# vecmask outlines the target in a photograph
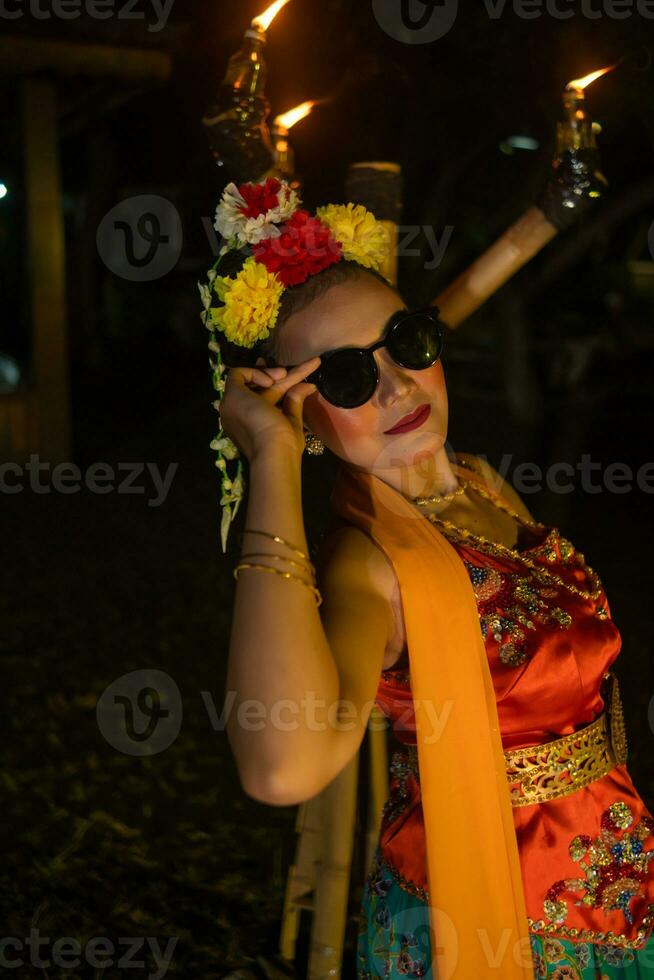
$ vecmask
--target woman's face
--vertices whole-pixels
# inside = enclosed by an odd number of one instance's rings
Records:
[[[448,406],[444,374],[440,359],[431,367],[420,371],[410,370],[394,362],[383,346],[373,354],[379,370],[380,380],[370,400],[359,407],[349,409],[336,407],[322,397],[317,390],[304,401],[304,422],[332,452],[355,467],[383,476],[386,472],[398,468],[413,468],[422,461],[429,460],[445,446],[447,436]],[[325,351],[345,346],[365,347],[379,340],[390,316],[406,306],[397,292],[364,272],[356,279],[334,285],[305,309],[289,317],[281,327],[276,361],[284,365],[294,365]],[[403,418],[426,403],[432,410],[421,426],[406,432],[386,433]]]

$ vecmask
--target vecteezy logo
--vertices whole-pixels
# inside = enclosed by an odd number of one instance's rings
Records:
[[[99,254],[106,266],[116,275],[131,281],[149,281],[162,277],[174,268],[181,253],[183,238],[181,219],[174,205],[166,199],[157,195],[141,195],[123,200],[105,215],[98,228],[96,239]]]
[[[444,37],[454,25],[458,12],[458,0],[372,0],[373,12],[381,28],[390,36],[398,41],[409,44],[421,44],[430,43]]]
[[[183,711],[179,689],[173,679],[164,671],[144,669],[131,672],[120,677],[107,687],[98,701],[96,712],[98,726],[106,741],[119,751],[129,755],[140,756],[157,754],[170,746],[179,733],[181,726]]]

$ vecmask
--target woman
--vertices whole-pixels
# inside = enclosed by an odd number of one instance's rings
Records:
[[[250,490],[245,523],[243,559],[267,557],[271,571],[291,568],[287,575],[259,573],[261,562],[240,563],[229,652],[228,689],[258,707],[258,724],[245,723],[243,713],[233,712],[227,729],[245,792],[270,805],[293,805],[311,798],[332,781],[359,749],[374,700],[383,708],[405,748],[393,756],[390,800],[386,803],[375,864],[366,882],[357,955],[359,977],[435,976],[569,977],[654,977],[652,822],[624,767],[618,696],[609,670],[621,645],[600,581],[569,541],[534,520],[514,490],[480,459],[447,451],[448,402],[437,331],[428,313],[411,314],[395,289],[354,254],[355,261],[331,261],[292,285],[285,283],[273,327],[250,346],[251,366],[231,367],[220,406],[222,425],[250,462]],[[331,499],[338,518],[321,550],[317,591],[311,573],[301,505],[300,461],[306,442],[303,423],[343,463]],[[283,260],[260,251],[268,271],[284,269],[294,244],[286,240]],[[229,310],[224,280],[217,292]]]

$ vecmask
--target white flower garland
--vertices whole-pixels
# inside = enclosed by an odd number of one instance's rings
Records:
[[[226,434],[220,423],[219,432],[210,443],[210,448],[216,451],[215,466],[221,471],[221,493],[220,504],[222,508],[222,517],[220,530],[222,551],[226,552],[228,535],[231,524],[235,518],[245,491],[245,483],[243,475],[243,463],[237,446]],[[198,282],[201,299],[204,308],[200,315],[206,328],[210,331],[211,336],[208,345],[210,351],[215,355],[215,359],[209,358],[213,386],[219,397],[213,402],[213,406],[219,413],[221,400],[224,393],[226,367],[223,363],[219,344],[215,338],[215,332],[208,314],[211,303],[211,295],[219,257],[207,274],[208,284]],[[237,460],[237,466],[234,478],[229,477],[226,461]]]

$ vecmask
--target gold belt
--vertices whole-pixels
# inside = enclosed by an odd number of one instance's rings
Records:
[[[604,693],[605,710],[590,724],[571,734],[549,742],[505,752],[504,756],[512,803],[514,807],[532,805],[568,795],[605,775],[618,764],[625,764],[627,757],[627,745],[623,714],[617,677],[608,672],[603,679],[606,684]],[[418,776],[417,746],[408,745],[409,768]]]

